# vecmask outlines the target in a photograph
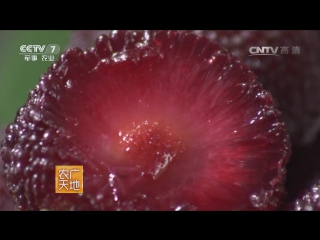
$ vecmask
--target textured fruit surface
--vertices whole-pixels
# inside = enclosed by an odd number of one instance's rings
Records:
[[[213,40],[216,41],[226,48],[235,56],[237,56],[244,60],[245,62],[258,77],[258,81],[262,83],[266,90],[270,91],[277,101],[281,112],[286,124],[291,140],[295,144],[308,144],[315,140],[317,132],[320,130],[320,70],[319,66],[320,60],[320,36],[318,31],[279,30],[269,31],[252,30],[248,31],[244,30],[218,30],[216,31],[196,31],[197,34],[204,35]],[[271,46],[274,48],[278,47],[277,56],[250,56],[249,48],[256,46]],[[298,47],[298,52],[294,52],[294,47]]]
[[[316,179],[320,179],[320,165],[318,157],[320,153],[318,149],[320,142],[320,75],[320,31],[280,30],[249,31],[245,30],[212,30],[210,31],[195,31],[196,34],[203,35],[217,42],[230,51],[233,55],[241,58],[251,69],[258,76],[257,80],[261,82],[266,90],[270,91],[277,101],[292,142],[292,156],[287,167],[286,188],[288,195],[288,201],[292,201],[301,190],[310,188]],[[271,46],[274,48],[278,47],[277,56],[250,56],[249,48],[256,46]],[[293,53],[294,47],[298,47],[299,52]]]
[[[6,182],[3,176],[2,171],[3,171],[2,160],[0,163],[0,199],[0,211],[14,210],[13,202],[8,193],[8,188],[7,190]]]
[[[300,198],[296,199],[293,203],[287,204],[287,206],[286,210],[293,211],[320,211],[320,181],[317,182],[317,183],[312,186],[309,190],[304,192]]]
[[[314,141],[317,133],[320,129],[320,93],[320,71],[319,67],[320,57],[320,35],[318,31],[300,30],[202,30],[190,31],[198,35],[204,35],[209,39],[218,43],[223,47],[229,50],[233,56],[236,56],[242,59],[258,77],[257,81],[261,82],[266,90],[270,91],[277,101],[292,141],[295,145],[305,145]],[[95,31],[76,31],[72,36],[70,47],[89,47],[97,34],[104,33],[110,33],[110,30],[97,30]],[[266,46],[278,47],[277,54],[280,56],[250,56],[249,48],[255,46],[261,47]],[[293,53],[293,47],[298,47],[299,52]]]
[[[263,89],[253,72],[237,58],[232,56],[217,44],[204,37],[175,31],[112,31],[109,37],[104,35],[97,39],[95,48],[84,51],[78,48],[70,49],[42,75],[39,84],[30,92],[28,101],[19,111],[14,123],[7,127],[1,153],[4,163],[4,170],[17,210],[37,210],[42,209],[71,210],[274,210],[278,208],[284,195],[285,166],[290,156],[290,144],[284,125],[271,94]],[[84,165],[84,194],[55,194],[54,189],[55,184],[54,169],[56,165]]]

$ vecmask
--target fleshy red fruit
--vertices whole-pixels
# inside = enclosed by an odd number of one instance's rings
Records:
[[[303,189],[311,187],[310,183],[314,182],[314,179],[319,179],[319,161],[313,156],[318,156],[319,137],[315,139],[320,132],[320,70],[319,66],[320,60],[320,36],[319,31],[282,30],[272,31],[219,30],[217,31],[197,31],[197,34],[201,34],[205,35],[209,38],[218,42],[225,47],[235,55],[243,59],[258,76],[257,80],[261,82],[266,90],[270,91],[277,101],[291,139],[293,144],[291,160],[287,167],[288,173],[286,179],[286,189],[288,193],[288,200],[291,201]],[[279,56],[250,56],[249,49],[254,46],[267,46],[278,47],[278,52]],[[299,47],[299,53],[293,54],[293,47]],[[285,50],[289,51],[287,53],[283,52]]]
[[[205,37],[174,31],[118,31],[97,38],[96,47],[84,52],[80,49],[72,49],[63,54],[58,62],[52,65],[42,77],[34,90],[30,92],[28,101],[19,111],[14,123],[7,127],[5,140],[2,145],[5,174],[17,208],[23,210],[31,209],[80,210],[273,210],[278,208],[284,195],[285,166],[290,154],[289,140],[279,113],[270,94],[256,80],[256,76],[237,58],[233,57],[225,50]],[[56,165],[84,165],[84,194],[57,194],[53,191],[55,186],[54,169]]]
[[[309,144],[315,140],[317,132],[320,132],[320,70],[319,66],[320,58],[320,35],[318,31],[296,30],[254,30],[213,30],[211,31],[196,31],[197,34],[205,35],[210,39],[216,41],[229,50],[233,55],[241,58],[258,77],[258,81],[261,82],[266,90],[270,91],[277,101],[290,136],[291,141],[296,145]],[[267,46],[278,47],[277,54],[280,56],[250,56],[249,48],[256,46],[260,47]],[[299,51],[294,53],[294,47]]]
[[[2,175],[2,170],[3,172],[2,166],[2,162],[0,162],[0,211],[12,210],[14,209],[12,201],[8,194],[7,187],[5,181],[5,180]]]
[[[8,190],[6,184],[6,182],[3,176],[3,163],[1,159],[1,154],[0,156],[0,211],[13,210],[14,210],[14,208],[12,200],[8,194]],[[4,138],[5,134],[4,133],[4,128],[0,127],[0,141],[1,143]]]
[[[205,35],[210,39],[219,43],[234,55],[240,57],[258,76],[257,80],[263,83],[264,88],[269,91],[278,101],[280,110],[290,133],[293,144],[290,162],[287,166],[287,173],[285,186],[288,194],[286,201],[292,201],[302,189],[310,188],[315,179],[319,179],[320,164],[317,157],[319,153],[318,147],[320,142],[320,134],[319,136],[320,124],[320,95],[318,94],[320,90],[320,71],[318,66],[320,61],[320,31],[279,30],[197,30],[192,32],[199,35]],[[111,30],[102,30],[90,31],[81,30],[73,32],[70,46],[79,46],[86,47],[90,46],[96,35],[102,33],[109,34]],[[277,54],[280,56],[250,56],[249,48],[255,46],[260,47],[267,46],[271,46],[278,49]],[[293,47],[298,47],[301,52],[292,53]],[[316,138],[318,132],[318,140]]]

